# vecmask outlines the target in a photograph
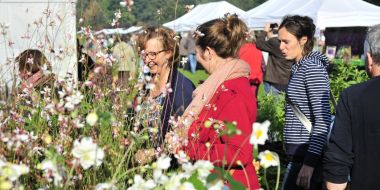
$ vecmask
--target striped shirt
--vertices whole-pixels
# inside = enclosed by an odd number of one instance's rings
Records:
[[[315,166],[321,157],[322,151],[326,142],[331,120],[329,100],[329,94],[330,88],[328,76],[325,66],[328,62],[327,57],[318,52],[312,52],[304,57],[292,66],[291,76],[287,91],[287,96],[294,105],[298,107],[301,111],[312,123],[312,130],[311,135],[309,132],[303,125],[294,113],[288,103],[286,105],[286,109],[284,135],[286,151],[289,156],[301,158],[304,164],[311,166]]]

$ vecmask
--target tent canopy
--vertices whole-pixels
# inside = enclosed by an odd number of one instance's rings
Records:
[[[197,26],[203,23],[211,20],[214,19],[223,17],[225,13],[231,13],[231,14],[235,13],[240,16],[243,16],[246,12],[225,1],[220,1],[218,2],[214,2],[203,4],[197,5],[196,7],[186,14],[170,22],[164,24],[164,26],[168,27],[178,32],[194,30]]]
[[[107,29],[103,29],[99,31],[95,32],[95,35],[102,34],[102,33],[106,35],[120,34],[121,35],[137,32],[143,28],[140,26],[132,26],[126,29],[124,28],[117,28]]]
[[[364,0],[312,0],[308,1],[300,0],[291,0],[287,1],[279,0],[270,0],[247,12],[243,18],[247,23],[250,28],[263,28],[266,22],[280,22],[285,15],[292,15],[297,14],[311,17],[318,28],[323,29],[327,27],[342,27],[365,26],[371,26],[380,23],[380,7],[363,1]]]

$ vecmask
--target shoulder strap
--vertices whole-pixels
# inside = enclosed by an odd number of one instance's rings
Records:
[[[285,100],[286,98],[286,100],[289,104],[292,110],[300,121],[305,127],[308,131],[310,134],[312,130],[312,124],[309,120],[301,111],[298,107],[293,104],[287,94],[286,95]]]
[[[337,104],[334,96],[331,90],[330,91],[330,98],[335,109],[337,106]]]
[[[292,110],[300,121],[305,127],[308,131],[310,134],[312,131],[312,124],[309,119],[305,116],[299,108],[295,105],[293,103],[290,99],[286,93],[285,101],[286,100],[288,102]],[[332,101],[334,107],[336,107],[336,102],[334,97],[330,89],[330,97]]]

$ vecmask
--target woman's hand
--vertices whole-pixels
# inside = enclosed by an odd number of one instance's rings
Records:
[[[263,30],[264,31],[268,33],[271,32],[270,23],[266,23]]]
[[[310,184],[311,178],[313,174],[314,168],[306,165],[304,164],[301,168],[299,173],[298,176],[296,183],[297,185],[306,189],[308,189],[310,188]]]

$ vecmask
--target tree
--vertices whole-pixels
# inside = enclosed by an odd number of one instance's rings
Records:
[[[84,18],[84,25],[90,25],[95,29],[100,29],[106,27],[111,27],[110,24],[114,16],[114,12],[118,9],[122,9],[122,17],[120,21],[121,27],[127,27],[138,24],[139,25],[160,25],[175,19],[186,13],[185,6],[193,4],[196,5],[211,2],[216,0],[167,0],[163,1],[159,0],[136,0],[131,12],[127,11],[119,5],[121,0],[82,0],[77,2],[77,12],[78,18]],[[227,0],[231,3],[247,11],[265,0]],[[82,25],[78,25],[79,28]]]
[[[98,1],[91,1],[87,4],[87,2],[83,2],[84,5],[87,5],[87,6],[82,8],[84,9],[79,11],[83,13],[84,14],[78,16],[83,19],[83,25],[88,26],[93,26],[91,27],[95,30],[98,30],[102,28],[107,25],[108,22],[109,24],[109,19],[107,16],[107,11],[105,10],[104,9]]]

